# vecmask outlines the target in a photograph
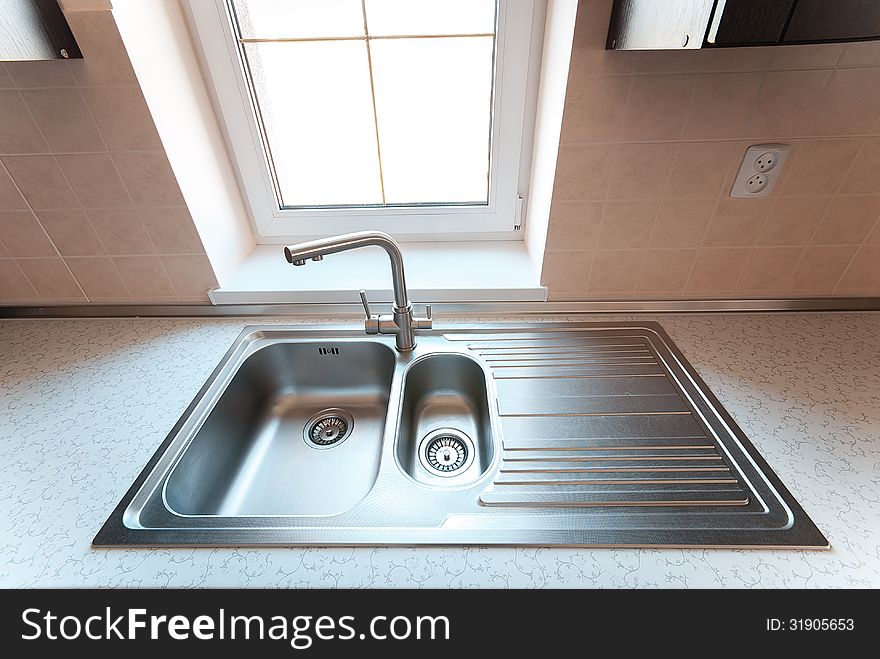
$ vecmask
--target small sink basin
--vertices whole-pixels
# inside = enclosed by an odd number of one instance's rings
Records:
[[[458,486],[473,482],[481,477],[491,464],[494,456],[494,446],[486,378],[483,370],[477,362],[461,354],[436,354],[425,357],[414,364],[406,374],[396,448],[398,461],[405,471],[417,481],[435,486]]]
[[[391,348],[372,342],[339,344],[279,343],[260,349],[244,361],[167,479],[164,494],[168,508],[179,515],[214,516],[269,515],[333,515],[349,510],[369,492],[378,474],[388,402],[395,362]]]

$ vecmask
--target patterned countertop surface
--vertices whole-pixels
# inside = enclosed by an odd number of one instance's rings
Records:
[[[880,313],[812,313],[808,314],[726,314],[638,316],[659,321],[833,545],[831,551],[701,550],[440,547],[436,548],[91,549],[91,539],[244,326],[267,319],[173,319],[0,320],[0,587],[498,587],[880,587]],[[568,320],[623,320],[623,316],[576,316]],[[317,324],[286,318],[267,322]]]

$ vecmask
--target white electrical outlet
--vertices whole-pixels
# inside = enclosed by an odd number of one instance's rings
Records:
[[[750,146],[746,151],[736,178],[731,189],[730,196],[736,198],[760,198],[769,195],[780,175],[785,161],[790,150],[790,146],[783,144],[762,144]]]

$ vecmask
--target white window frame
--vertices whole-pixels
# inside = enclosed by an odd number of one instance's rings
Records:
[[[225,0],[184,0],[194,40],[199,50],[248,204],[258,243],[284,243],[291,240],[369,229],[386,231],[401,240],[521,240],[533,134],[543,22],[546,0],[499,0],[496,46],[488,205],[457,206],[282,209],[279,205],[248,83],[245,76]]]

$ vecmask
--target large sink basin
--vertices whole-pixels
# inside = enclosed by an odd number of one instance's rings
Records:
[[[391,337],[366,338],[360,330],[328,330],[271,326],[246,327],[96,536],[95,546],[377,545],[424,544],[614,546],[746,546],[824,548],[829,544],[656,322],[536,324],[496,327],[475,324],[421,333],[414,351],[398,353]]]
[[[395,363],[393,351],[380,343],[354,342],[344,344],[274,343],[250,355],[240,366],[165,482],[165,501],[170,511],[180,515],[331,515],[349,510],[370,491],[378,473],[386,415]]]

